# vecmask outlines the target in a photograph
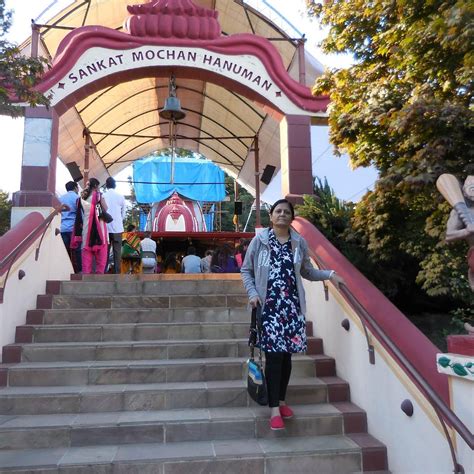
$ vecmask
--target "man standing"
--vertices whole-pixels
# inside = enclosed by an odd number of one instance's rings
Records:
[[[113,249],[114,267],[114,273],[120,273],[121,263],[122,234],[124,230],[123,223],[125,216],[126,209],[125,198],[115,190],[116,184],[114,178],[110,177],[106,179],[106,185],[107,191],[104,196],[107,206],[107,212],[113,217],[113,221],[107,224],[107,227],[109,235],[109,254],[111,245]]]
[[[201,273],[201,259],[196,255],[196,249],[191,245],[187,250],[187,256],[184,257],[182,261],[182,269],[183,273]]]
[[[73,181],[68,181],[65,186],[67,193],[63,195],[59,198],[60,202],[67,207],[67,210],[63,210],[61,213],[61,236],[71,260],[73,266],[76,273],[80,273],[82,271],[81,248],[73,250],[70,247],[71,239],[76,217],[77,210],[78,190],[79,189],[77,183]]]

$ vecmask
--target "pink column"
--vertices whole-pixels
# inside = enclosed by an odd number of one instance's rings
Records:
[[[311,118],[307,116],[290,115],[283,118],[280,124],[280,143],[281,163],[282,195],[294,203],[302,203],[302,194],[313,194],[312,156],[311,153]]]
[[[12,225],[31,211],[38,210],[44,214],[49,213],[51,208],[59,203],[55,195],[56,177],[56,164],[58,148],[58,139],[59,119],[54,110],[43,107],[26,107],[25,112],[25,123],[20,191],[13,194]]]

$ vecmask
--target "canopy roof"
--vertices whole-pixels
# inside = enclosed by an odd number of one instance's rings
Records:
[[[88,129],[92,138],[93,150],[89,174],[103,181],[107,175],[115,175],[131,163],[169,145],[168,134],[168,123],[159,117],[158,113],[168,95],[169,76],[134,80],[103,89],[86,98],[62,115],[60,121],[59,154],[61,161],[66,164],[74,161],[82,167],[84,152],[83,130]],[[184,79],[177,77],[177,93],[187,117],[177,125],[177,146],[198,152],[218,165],[252,192],[254,188],[255,175],[252,149],[253,136],[259,133],[260,170],[268,164],[280,168],[279,124],[257,104],[231,90],[199,79]],[[270,39],[279,52],[285,67],[296,81],[299,76],[297,42],[260,13],[239,0],[193,0],[196,5],[217,10],[223,36],[239,33],[252,33]],[[41,26],[41,52],[51,58],[55,57],[59,44],[71,29],[88,25],[99,25],[122,31],[130,0],[77,0]],[[306,85],[310,86],[323,67],[306,52]],[[25,52],[29,51],[30,43],[28,40],[23,46]]]

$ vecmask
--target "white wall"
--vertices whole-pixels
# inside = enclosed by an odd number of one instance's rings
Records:
[[[322,338],[324,342],[324,353],[336,359],[336,374],[350,384],[351,401],[367,411],[368,432],[387,446],[389,469],[394,474],[421,473],[452,473],[453,467],[448,444],[443,435],[431,409],[415,386],[398,367],[386,351],[372,337],[372,342],[375,347],[375,366],[369,363],[366,340],[358,318],[330,284],[329,301],[325,302],[323,288],[320,282],[305,282],[308,313],[306,319],[313,322],[315,335]],[[415,407],[413,417],[407,417],[399,408],[404,399],[410,399]],[[350,320],[350,329],[347,333],[341,326],[341,321],[346,318]],[[433,360],[434,368],[437,361]]]
[[[474,432],[474,383],[473,381],[454,376],[450,376],[450,383],[452,399],[452,408],[455,413],[464,423],[471,432]],[[458,461],[464,468],[466,473],[474,473],[474,453],[462,439],[458,434],[455,439],[457,440],[459,457]]]
[[[46,280],[68,280],[73,270],[71,263],[60,234],[55,235],[55,229],[60,227],[60,216],[56,216],[49,227],[44,237],[41,247],[38,261],[35,261],[35,254],[40,238],[13,264],[6,285],[3,303],[0,303],[0,347],[14,342],[16,327],[25,323],[27,310],[36,309],[36,295],[45,293]],[[21,281],[17,276],[20,269],[27,274]]]

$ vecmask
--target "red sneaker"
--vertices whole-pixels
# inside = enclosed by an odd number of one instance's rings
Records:
[[[285,428],[283,420],[281,416],[275,416],[270,419],[270,426],[271,430],[281,430]]]
[[[286,405],[283,405],[279,407],[279,409],[280,413],[283,418],[287,418],[288,419],[293,417],[294,413],[292,409]]]

